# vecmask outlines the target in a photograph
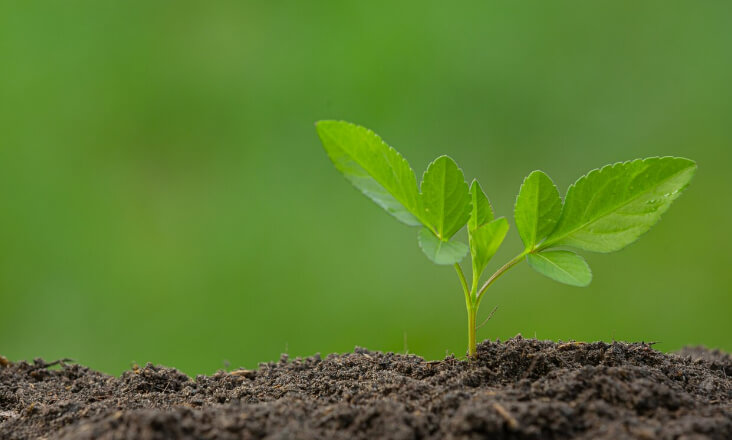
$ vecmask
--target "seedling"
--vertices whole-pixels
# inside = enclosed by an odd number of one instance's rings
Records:
[[[373,132],[363,127],[342,121],[320,121],[316,125],[319,136],[328,155],[335,166],[354,186],[400,221],[410,226],[421,226],[418,236],[419,245],[427,257],[437,265],[454,265],[464,293],[468,319],[468,352],[471,357],[476,353],[476,316],[486,290],[500,277],[515,265],[525,260],[535,271],[556,281],[574,286],[588,286],[592,278],[591,270],[583,257],[566,248],[605,253],[617,251],[634,242],[654,224],[688,185],[696,170],[696,164],[689,159],[673,157],[655,157],[618,163],[590,171],[570,186],[563,201],[553,181],[542,171],[534,171],[522,182],[514,209],[514,221],[524,248],[518,255],[499,268],[480,285],[482,276],[489,262],[501,245],[510,226],[505,217],[495,218],[490,202],[477,181],[467,184],[462,171],[449,156],[440,156],[429,164],[418,190],[414,171],[403,157]],[[472,282],[468,284],[460,263],[469,252],[471,256]],[[453,238],[455,234],[467,225],[468,246]]]

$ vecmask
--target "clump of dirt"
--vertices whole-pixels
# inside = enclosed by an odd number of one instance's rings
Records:
[[[731,355],[699,348],[686,349],[678,355],[666,355],[643,343],[558,343],[517,337],[503,343],[486,341],[479,346],[475,360],[460,360],[452,356],[429,363],[417,356],[375,352],[357,348],[353,353],[289,360],[285,355],[279,362],[261,364],[257,370],[239,370],[191,379],[177,370],[151,365],[127,371],[118,379],[78,365],[61,364],[61,369],[50,369],[44,361],[0,363],[0,439],[48,438],[53,439],[362,439],[555,439],[573,438],[596,439],[728,439],[732,438]]]

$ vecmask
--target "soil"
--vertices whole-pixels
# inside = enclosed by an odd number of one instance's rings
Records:
[[[38,359],[31,363],[0,360],[0,439],[325,439],[570,439],[732,439],[732,355],[700,348],[686,349],[677,354],[664,354],[643,343],[559,343],[516,337],[503,343],[487,341],[479,345],[477,358],[463,361],[451,356],[439,361],[425,361],[418,356],[375,352],[356,347],[353,353],[289,360],[284,354],[280,362],[260,364],[258,370],[238,370],[191,378],[174,369],[157,366],[134,367],[117,378],[79,366],[59,362],[57,367]]]

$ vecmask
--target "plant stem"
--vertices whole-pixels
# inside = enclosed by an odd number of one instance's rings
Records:
[[[460,280],[465,296],[466,306],[469,310],[472,306],[472,298],[470,290],[468,288],[467,282],[465,276],[461,267],[458,263],[455,263],[454,266]]]
[[[475,326],[476,310],[474,307],[474,297],[473,295],[474,291],[469,290],[467,282],[461,266],[455,262],[454,266],[460,280],[465,296],[466,307],[468,314],[468,339],[469,341],[468,346],[469,356],[475,355],[476,351],[476,324]]]
[[[483,296],[487,288],[491,285],[502,275],[512,267],[522,261],[529,251],[524,251],[515,257],[507,263],[498,269],[483,285],[477,293],[476,298],[476,305],[475,307],[477,311]]]
[[[468,354],[470,358],[476,355],[476,350],[477,346],[476,341],[476,334],[477,332],[476,323],[477,307],[472,307],[472,306],[468,308]]]
[[[477,282],[474,273],[473,288],[469,289],[465,276],[460,265],[456,263],[454,266],[460,280],[465,296],[467,315],[468,313],[468,356],[471,357],[475,356],[477,351],[476,334],[477,334],[476,319],[479,306],[486,289],[504,273],[512,267],[522,261],[529,251],[525,250],[500,268],[484,283],[480,290],[476,292]]]
[[[477,280],[474,273],[473,286],[472,291],[468,286],[465,276],[461,267],[457,262],[454,266],[460,280],[465,296],[466,308],[468,315],[468,353],[469,357],[473,357],[477,353],[476,335],[477,331],[476,324],[476,318],[480,303],[485,292],[497,279],[511,268],[523,260],[526,255],[532,252],[531,250],[525,250],[498,269],[483,285],[476,293]]]
[[[454,266],[460,280],[465,296],[467,315],[468,313],[468,350],[469,356],[474,356],[476,353],[476,321],[477,309],[475,306],[475,289],[470,290],[467,283],[466,279],[461,267],[457,262]]]

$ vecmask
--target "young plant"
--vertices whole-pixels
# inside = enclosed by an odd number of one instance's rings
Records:
[[[449,156],[440,156],[429,164],[418,190],[415,173],[403,157],[373,132],[363,127],[340,121],[320,121],[316,125],[320,139],[333,164],[354,186],[400,221],[410,226],[421,226],[418,236],[419,245],[429,259],[439,265],[454,265],[463,290],[468,317],[468,352],[471,357],[476,353],[476,316],[485,292],[497,279],[514,266],[524,260],[537,272],[559,282],[575,286],[588,286],[593,276],[584,258],[566,248],[605,253],[619,250],[634,242],[656,222],[689,183],[696,169],[694,161],[675,157],[656,157],[613,164],[591,171],[571,185],[563,201],[553,181],[543,171],[534,171],[522,182],[514,209],[514,218],[524,249],[480,284],[483,272],[505,238],[509,225],[505,217],[495,218],[490,202],[476,179],[468,186],[461,170]],[[472,262],[472,283],[468,283],[459,262],[470,252]],[[469,245],[452,238],[466,225]]]

